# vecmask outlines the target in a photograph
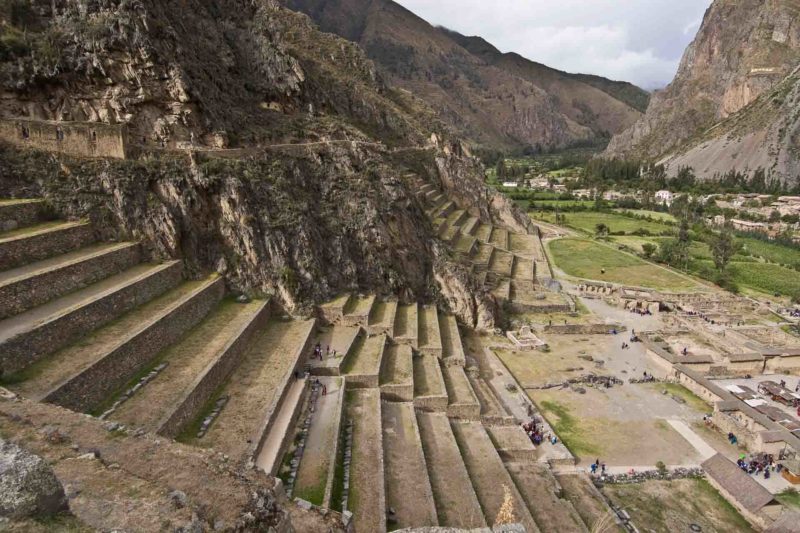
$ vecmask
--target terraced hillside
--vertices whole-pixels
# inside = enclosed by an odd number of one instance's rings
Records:
[[[7,304],[0,325],[0,359],[3,385],[24,396],[99,417],[115,428],[132,428],[221,453],[239,467],[253,467],[283,477],[287,491],[320,507],[352,512],[357,531],[377,531],[426,526],[475,527],[493,524],[507,489],[513,498],[515,518],[531,531],[544,530],[568,516],[554,494],[547,497],[548,507],[540,508],[537,493],[516,485],[530,468],[548,469],[510,411],[508,392],[465,368],[467,361],[457,319],[429,304],[403,303],[370,295],[344,294],[317,309],[318,318],[292,319],[266,301],[227,297],[223,279],[214,274],[194,280],[184,279],[182,262],[147,263],[145,251],[135,242],[101,243],[92,225],[84,222],[44,222],[30,215],[30,201],[0,203],[0,223],[11,230],[0,234],[0,255],[6,268],[0,275],[0,299]],[[478,225],[463,213],[447,215],[451,223]],[[513,233],[504,234],[510,248]]]

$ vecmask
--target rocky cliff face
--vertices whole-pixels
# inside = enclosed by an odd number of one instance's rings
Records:
[[[784,127],[768,119],[780,116],[756,105],[761,97],[775,96],[773,103],[775,110],[791,103],[786,82],[800,63],[800,2],[796,0],[716,0],[707,11],[697,37],[685,52],[675,79],[667,88],[653,96],[645,116],[633,126],[613,139],[605,153],[610,156],[634,156],[672,161],[671,168],[691,162],[702,177],[735,168],[739,170],[754,169],[756,165],[787,177],[790,169],[778,161],[792,159],[788,152],[778,157],[780,146],[797,142],[785,135]]]
[[[332,32],[360,44],[390,82],[419,96],[436,109],[442,119],[453,127],[464,137],[482,146],[506,150],[535,146],[558,147],[577,142],[598,141],[629,126],[640,116],[640,112],[625,98],[614,96],[631,87],[621,88],[605,79],[607,92],[583,79],[530,62],[518,56],[504,55],[479,38],[468,38],[431,25],[391,0],[284,0],[288,7],[308,14],[326,31]],[[634,88],[640,98],[645,92]]]
[[[450,261],[446,245],[438,242],[415,194],[411,174],[446,189],[463,209],[519,229],[527,223],[522,213],[498,200],[483,185],[482,167],[420,100],[387,86],[359,46],[318,30],[305,15],[290,11],[269,0],[191,0],[181,3],[119,0],[35,2],[22,19],[13,19],[2,31],[18,31],[25,37],[15,49],[2,51],[0,116],[125,124],[142,156],[132,161],[84,160],[4,148],[0,150],[0,189],[3,196],[45,196],[62,215],[94,217],[110,236],[145,240],[154,257],[183,257],[192,272],[214,269],[224,274],[232,287],[247,292],[273,294],[296,312],[345,290],[364,290],[392,294],[411,300],[434,300],[453,309],[469,326],[490,327],[494,321],[495,301],[474,283],[463,267]],[[44,54],[48,41],[60,45]],[[226,146],[238,148],[235,152],[217,150]]]

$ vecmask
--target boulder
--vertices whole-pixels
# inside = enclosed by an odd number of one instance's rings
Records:
[[[16,519],[34,516],[41,517],[56,514],[68,509],[68,502],[63,487],[56,477],[51,467],[40,457],[30,453],[12,443],[0,439],[0,516]]]

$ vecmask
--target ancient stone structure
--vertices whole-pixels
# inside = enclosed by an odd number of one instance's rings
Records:
[[[32,148],[82,157],[100,157],[124,159],[131,154],[125,125],[84,122],[67,122],[39,120],[24,118],[0,118],[0,140],[21,148]]]

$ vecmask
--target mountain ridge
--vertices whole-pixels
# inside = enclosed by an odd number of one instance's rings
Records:
[[[529,148],[561,148],[575,144],[605,142],[611,134],[618,132],[634,122],[642,113],[628,103],[577,78],[571,78],[563,72],[555,76],[531,64],[507,64],[507,59],[483,40],[481,55],[467,49],[469,38],[430,24],[407,9],[389,0],[285,0],[286,7],[308,14],[323,31],[331,32],[358,43],[378,66],[390,83],[410,91],[434,107],[441,119],[474,144],[505,151]],[[496,52],[486,52],[487,45]]]

